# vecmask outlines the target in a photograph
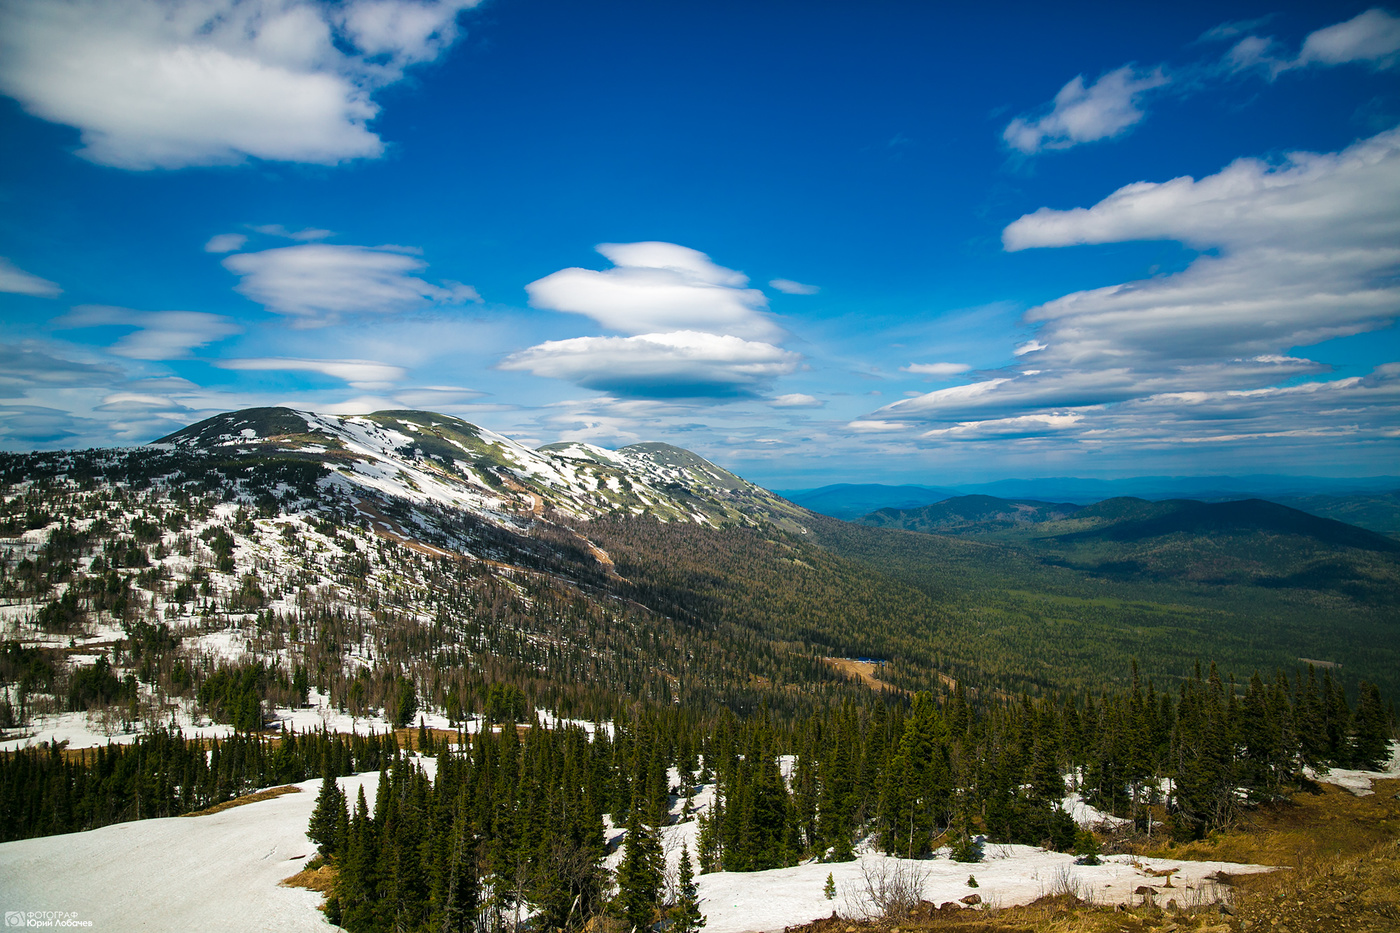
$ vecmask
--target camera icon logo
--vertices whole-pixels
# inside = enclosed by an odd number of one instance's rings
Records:
[[[25,927],[25,914],[21,911],[7,911],[5,914],[5,925],[10,928]]]

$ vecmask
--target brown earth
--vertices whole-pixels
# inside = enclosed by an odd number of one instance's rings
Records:
[[[876,676],[879,666],[872,662],[846,658],[824,657],[823,661],[831,667],[847,676],[860,681],[868,687],[877,691],[887,690],[896,693],[909,694],[909,691],[895,686],[883,680]]]

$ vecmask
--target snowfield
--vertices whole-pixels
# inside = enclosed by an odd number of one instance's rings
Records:
[[[87,832],[0,844],[0,911],[67,911],[101,931],[331,931],[319,909],[320,894],[278,886],[280,881],[300,871],[315,849],[304,835],[320,784],[316,779],[297,785],[302,791],[229,809],[212,815],[127,822]],[[862,916],[866,871],[911,870],[923,878],[923,897],[937,904],[969,896],[968,875],[977,877],[977,893],[986,906],[1024,904],[1071,884],[1085,897],[1101,902],[1140,902],[1139,885],[1155,885],[1159,904],[1173,898],[1183,905],[1215,900],[1222,892],[1208,877],[1221,870],[1234,874],[1267,870],[1263,867],[1220,862],[1184,862],[1111,856],[1097,867],[1073,866],[1073,857],[1025,846],[988,844],[983,863],[952,862],[944,852],[932,860],[905,861],[866,851],[855,862],[835,864],[812,863],[764,872],[705,874],[697,878],[707,933],[767,931],[832,915]],[[663,845],[674,873],[682,840],[694,853],[694,820],[665,828]],[[354,800],[361,785],[372,802],[378,774],[371,773],[340,779],[349,799]],[[830,872],[838,890],[833,900],[825,899],[822,888]],[[1170,884],[1146,872],[1178,868]],[[702,808],[713,796],[708,786],[694,800]]]
[[[304,834],[321,782],[314,780],[298,785],[302,791],[204,816],[144,820],[113,825],[86,832],[0,844],[0,909],[7,911],[68,911],[81,921],[91,920],[94,931],[333,931],[318,909],[322,896],[311,891],[279,887],[278,882],[298,872],[315,849]],[[363,782],[371,800],[378,773],[341,779],[352,801]]]
[[[1373,794],[1372,785],[1373,780],[1400,777],[1400,742],[1391,742],[1391,757],[1380,770],[1370,771],[1347,769],[1331,769],[1325,772],[1318,772],[1311,768],[1306,768],[1305,773],[1309,778],[1324,783],[1330,783],[1343,788],[1357,796],[1369,796]]]

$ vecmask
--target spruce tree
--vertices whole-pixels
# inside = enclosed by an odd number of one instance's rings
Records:
[[[688,848],[683,846],[679,869],[677,901],[671,912],[672,925],[669,929],[675,933],[695,933],[706,924],[706,917],[700,912],[698,891]]]
[[[631,933],[645,933],[655,922],[662,880],[661,850],[653,831],[642,823],[639,811],[644,802],[639,800],[639,806],[633,808],[628,822],[623,859],[617,870],[618,891],[614,903],[615,913]]]
[[[323,780],[307,831],[308,838],[319,847],[321,853],[326,856],[337,855],[343,843],[341,832],[341,826],[346,817],[346,803],[344,795],[335,779],[328,770],[324,775]]]
[[[1351,760],[1356,767],[1371,770],[1382,768],[1390,756],[1391,729],[1378,689],[1374,684],[1362,682],[1360,686],[1360,702],[1353,718]]]

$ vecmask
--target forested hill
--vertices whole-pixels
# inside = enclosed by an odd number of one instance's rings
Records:
[[[337,709],[389,717],[405,697],[430,709],[481,709],[506,684],[527,702],[604,716],[631,699],[795,714],[865,690],[825,659],[873,656],[888,662],[880,676],[894,691],[945,690],[954,682],[987,695],[1090,690],[1124,682],[1133,660],[1162,687],[1181,682],[1202,658],[1239,677],[1299,668],[1302,658],[1328,662],[1349,691],[1366,678],[1391,696],[1400,684],[1396,554],[1252,528],[1204,533],[1185,528],[1125,541],[1081,534],[1153,518],[1119,500],[1120,520],[1056,517],[1061,506],[1029,503],[1046,521],[963,538],[858,526],[808,512],[689,452],[658,443],[614,451],[575,443],[534,450],[460,419],[423,412],[383,412],[354,419],[262,408],[217,416],[144,448],[0,456],[0,611],[5,627],[0,678],[11,685],[9,723],[109,706],[158,718],[181,712],[245,719],[316,690]]]

